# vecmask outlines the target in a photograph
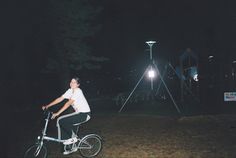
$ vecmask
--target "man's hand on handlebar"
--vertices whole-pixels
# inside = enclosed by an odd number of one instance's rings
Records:
[[[47,106],[42,106],[42,110],[47,110],[48,109]]]
[[[61,114],[58,113],[54,113],[50,112],[52,113],[51,119],[54,119]],[[42,110],[44,110],[44,111],[48,109],[48,107],[46,106],[42,106]]]
[[[58,116],[60,115],[57,113],[53,113],[51,119],[54,119]]]

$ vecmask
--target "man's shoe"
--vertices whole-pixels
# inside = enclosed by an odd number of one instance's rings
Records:
[[[74,149],[68,150],[63,152],[63,155],[67,155],[77,151],[79,149],[75,148]]]
[[[77,142],[79,140],[75,137],[68,139],[63,142],[64,145],[67,145],[72,144]]]

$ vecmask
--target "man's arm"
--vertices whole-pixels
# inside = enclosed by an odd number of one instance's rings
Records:
[[[63,96],[59,97],[47,105],[42,107],[43,111],[45,109],[49,109],[48,108],[57,104],[63,101],[65,99],[62,97]]]
[[[64,104],[64,105],[58,112],[53,114],[52,119],[53,119],[58,116],[63,112],[71,105],[73,104],[74,100],[70,99]]]

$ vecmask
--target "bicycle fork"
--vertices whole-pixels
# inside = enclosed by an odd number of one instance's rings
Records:
[[[50,115],[49,114],[45,120],[45,122],[46,120],[45,125],[42,132],[42,136],[38,136],[37,138],[37,142],[36,143],[38,146],[34,154],[35,156],[39,156],[37,155],[39,154],[41,149],[43,146],[43,142],[46,135],[46,132],[49,120]]]

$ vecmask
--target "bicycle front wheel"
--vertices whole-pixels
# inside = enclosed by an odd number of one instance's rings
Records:
[[[98,136],[94,135],[88,135],[83,138],[82,139],[79,144],[78,147],[79,150],[81,155],[84,157],[89,158],[93,157],[98,155],[102,148],[102,142],[100,138]]]
[[[30,146],[26,151],[24,155],[24,158],[46,158],[47,156],[47,149],[44,145],[36,144],[31,146]]]

